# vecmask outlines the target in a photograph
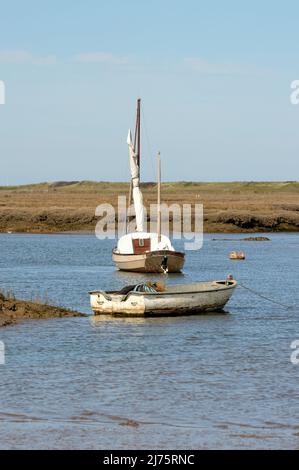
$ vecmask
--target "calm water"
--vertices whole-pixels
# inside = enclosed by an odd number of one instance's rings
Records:
[[[227,314],[155,319],[115,319],[100,317],[96,322],[89,318],[30,321],[0,330],[0,339],[6,345],[6,366],[0,366],[0,448],[132,448],[299,448],[299,367],[290,363],[291,341],[299,339],[298,316],[299,294],[299,235],[295,234],[271,235],[271,242],[212,241],[213,235],[206,236],[203,249],[197,252],[188,252],[184,275],[174,275],[164,278],[171,283],[222,278],[231,273],[242,283],[294,308],[288,309],[266,302],[239,287],[227,307]],[[21,298],[46,298],[52,303],[90,312],[88,291],[97,288],[112,288],[139,281],[143,276],[115,273],[110,254],[113,242],[101,242],[91,235],[0,235],[0,288],[13,291]],[[245,262],[229,261],[228,252],[233,249],[244,250],[248,256]]]

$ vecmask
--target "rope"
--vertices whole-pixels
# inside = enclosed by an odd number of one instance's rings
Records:
[[[246,286],[239,283],[238,282],[238,286],[243,288],[247,290],[261,298],[266,300],[270,302],[281,306],[287,309],[289,309],[293,308],[293,306],[289,306],[278,301],[272,299],[268,297],[263,295],[256,291]]]

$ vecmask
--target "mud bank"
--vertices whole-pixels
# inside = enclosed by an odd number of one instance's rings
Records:
[[[0,293],[0,327],[4,326],[8,326],[27,319],[44,319],[55,318],[78,317],[88,316],[87,315],[79,312],[55,306],[46,305],[41,303],[22,300],[18,300],[13,298],[7,298],[4,294]]]

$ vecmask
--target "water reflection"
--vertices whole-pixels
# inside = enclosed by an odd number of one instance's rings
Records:
[[[116,270],[113,274],[114,277],[124,285],[128,284],[135,284],[149,280],[153,282],[157,281],[161,282],[170,283],[184,283],[185,273],[169,273],[165,274],[161,273],[162,274],[152,273],[136,273]]]
[[[108,323],[116,322],[121,323],[125,323],[135,325],[143,325],[146,323],[147,319],[146,317],[125,317],[121,315],[108,315],[102,314],[100,315],[91,315],[89,319],[90,323],[92,327],[97,328],[101,327],[103,323],[107,324]]]

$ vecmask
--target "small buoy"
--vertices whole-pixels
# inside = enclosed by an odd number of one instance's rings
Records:
[[[245,260],[245,253],[242,251],[238,252],[236,251],[232,251],[231,253],[230,251],[229,257],[230,259],[235,260]]]

